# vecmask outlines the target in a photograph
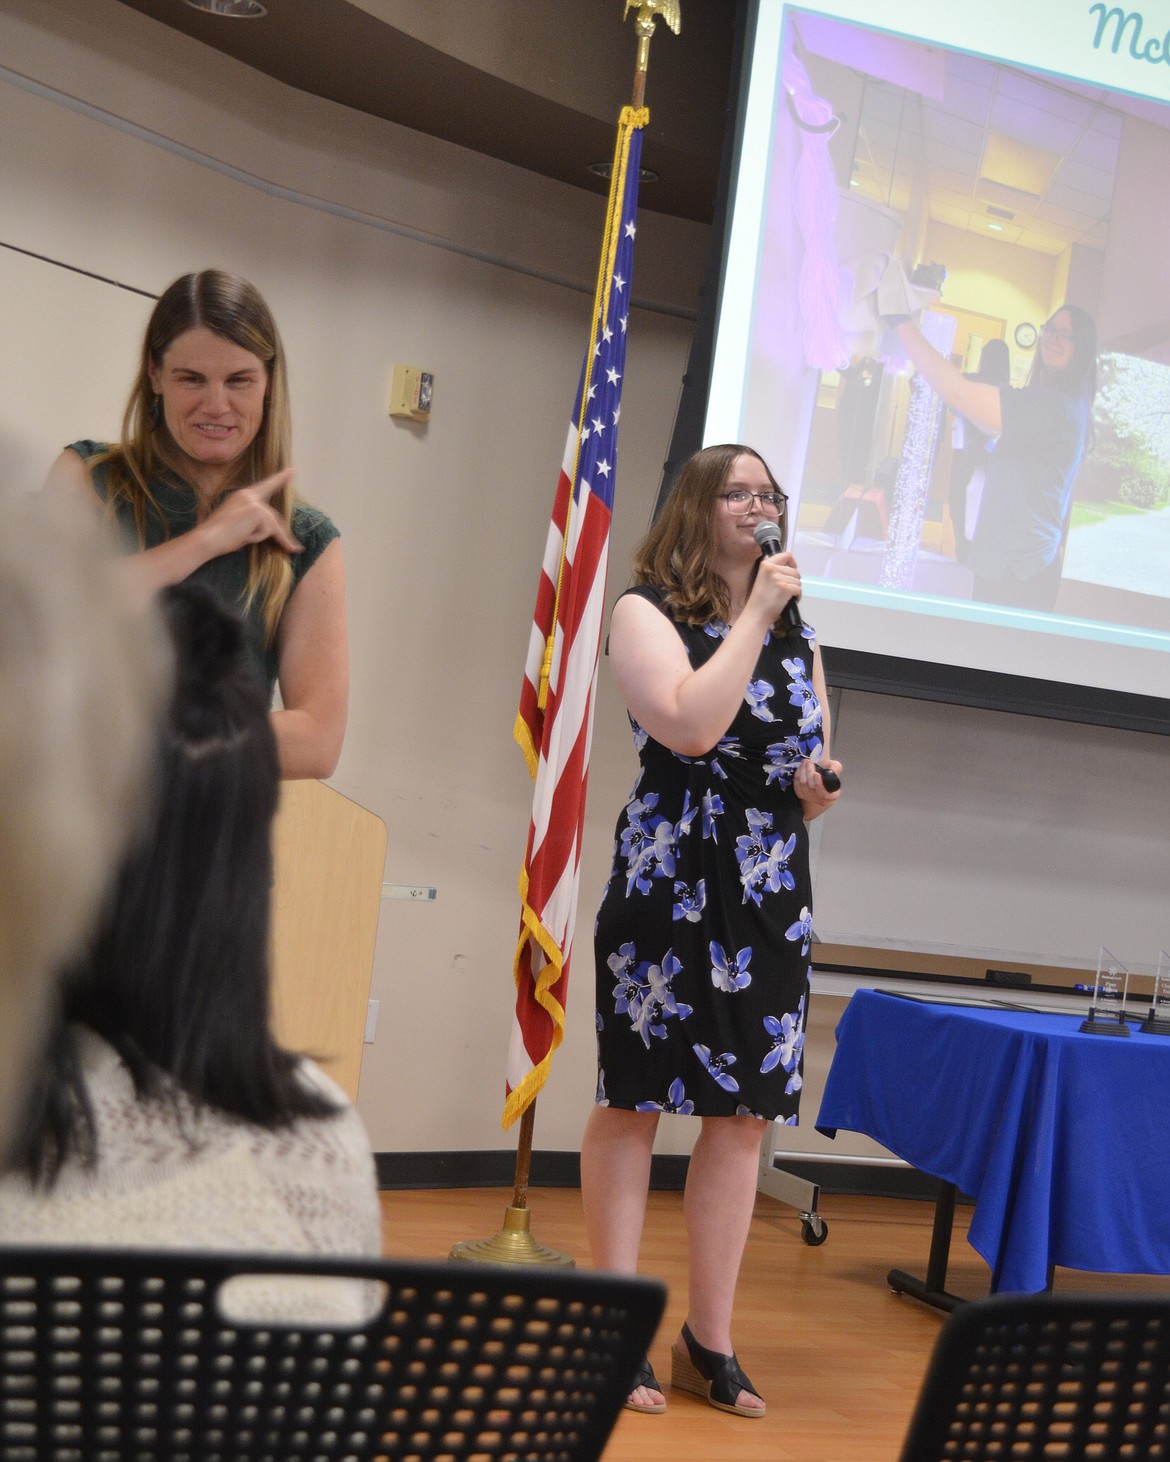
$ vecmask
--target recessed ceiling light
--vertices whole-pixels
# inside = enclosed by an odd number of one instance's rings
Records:
[[[185,4],[200,11],[225,18],[259,18],[267,15],[267,7],[258,0],[184,0]]]
[[[608,162],[597,162],[587,165],[587,171],[592,175],[607,180],[612,177],[612,164]],[[639,179],[643,182],[659,181],[660,176],[656,171],[643,167],[639,167]]]
[[[987,224],[990,231],[1003,231],[1003,224],[992,221]]]

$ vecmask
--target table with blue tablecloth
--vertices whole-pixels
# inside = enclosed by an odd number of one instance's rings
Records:
[[[1098,1272],[1170,1274],[1170,1037],[1144,1034],[1133,1024],[1128,1038],[1081,1033],[1081,1015],[940,1003],[862,989],[853,995],[836,1029],[837,1045],[815,1125],[825,1133],[845,1129],[865,1134],[911,1164],[975,1200],[967,1239],[990,1266],[993,1291],[1039,1292],[1047,1287],[1053,1265]]]

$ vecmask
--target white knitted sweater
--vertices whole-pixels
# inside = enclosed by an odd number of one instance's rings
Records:
[[[113,1048],[89,1030],[79,1030],[82,1068],[96,1126],[97,1165],[68,1162],[50,1189],[35,1188],[23,1177],[12,1175],[0,1181],[0,1242],[377,1256],[381,1251],[381,1226],[372,1155],[362,1121],[338,1086],[309,1060],[301,1063],[302,1078],[338,1103],[337,1116],[303,1120],[273,1131],[195,1104],[181,1092],[140,1100],[129,1072]]]

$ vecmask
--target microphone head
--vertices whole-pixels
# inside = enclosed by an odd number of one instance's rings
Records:
[[[759,522],[753,531],[753,536],[763,555],[767,556],[783,551],[783,539],[778,524],[767,520]]]

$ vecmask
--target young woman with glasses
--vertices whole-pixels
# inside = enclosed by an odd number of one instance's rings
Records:
[[[895,330],[908,357],[938,395],[982,432],[998,439],[988,458],[983,495],[967,559],[974,576],[973,596],[976,600],[1053,612],[1056,604],[1075,479],[1090,436],[1097,375],[1097,331],[1091,315],[1076,306],[1064,305],[1042,327],[1037,353],[1026,386],[1018,388],[972,380],[932,348],[912,322],[900,321]]]
[[[808,1007],[811,902],[807,825],[841,794],[827,791],[817,763],[833,771],[823,673],[813,631],[784,609],[800,595],[800,574],[789,552],[762,557],[753,533],[762,521],[786,530],[785,497],[759,454],[738,444],[706,447],[684,465],[664,507],[634,555],[634,585],[615,605],[608,646],[612,668],[631,720],[642,770],[617,825],[614,862],[595,930],[599,1078],[581,1153],[583,1202],[593,1264],[631,1273],[637,1266],[656,1128],[662,1113],[698,1116],[702,1125],[688,1169],[685,1208],[689,1279],[688,1317],[672,1353],[672,1383],[740,1416],[761,1417],[765,1403],[738,1364],[730,1338],[734,1290],[754,1204],[761,1137],[767,1120],[796,1121],[800,1095],[803,1039]],[[663,1411],[664,1395],[647,1358],[627,1405],[639,1412]]]

